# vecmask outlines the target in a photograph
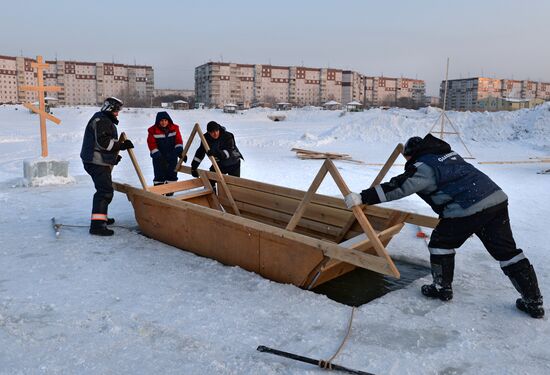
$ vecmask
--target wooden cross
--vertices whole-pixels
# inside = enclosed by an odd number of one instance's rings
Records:
[[[24,106],[30,110],[38,114],[40,118],[41,142],[42,152],[41,156],[44,157],[48,156],[47,136],[46,129],[46,119],[58,124],[62,121],[61,120],[46,112],[45,107],[45,92],[56,92],[61,91],[61,87],[57,86],[44,86],[43,75],[43,69],[47,68],[49,65],[43,62],[42,56],[37,56],[37,63],[31,63],[31,67],[36,68],[37,72],[37,86],[21,86],[20,89],[24,91],[34,91],[38,92],[38,98],[39,108],[37,108],[30,103],[23,103]]]

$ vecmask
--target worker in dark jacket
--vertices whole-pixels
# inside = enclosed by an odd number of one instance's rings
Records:
[[[115,233],[106,226],[114,223],[114,219],[107,217],[108,206],[112,200],[114,191],[111,177],[112,169],[120,160],[119,151],[135,147],[129,139],[121,143],[118,139],[118,134],[116,126],[119,122],[117,117],[123,104],[121,100],[110,96],[105,101],[100,111],[94,114],[86,126],[82,147],[80,155],[87,173],[92,177],[96,190],[94,194],[90,228],[89,232],[95,235],[110,236]]]
[[[177,181],[177,173],[175,169],[178,161],[178,157],[181,157],[183,153],[183,146],[182,137],[178,125],[173,123],[172,119],[167,112],[157,112],[155,124],[148,129],[148,133],[147,142],[153,162],[154,174],[154,186]],[[184,162],[188,159],[185,156]]]
[[[225,128],[216,122],[210,121],[207,125],[207,131],[204,135],[210,149],[207,154],[202,144],[197,149],[191,165],[192,173],[193,177],[198,177],[197,169],[206,154],[215,158],[222,173],[233,176],[240,177],[240,160],[243,158],[235,143],[234,135],[226,130]],[[210,166],[210,171],[214,171],[214,167]],[[215,181],[210,182],[214,185]]]
[[[474,233],[480,239],[492,257],[500,262],[501,268],[521,295],[516,302],[516,307],[536,318],[544,317],[543,299],[539,289],[535,271],[521,249],[517,248],[512,234],[508,212],[508,197],[490,178],[467,162],[445,142],[429,134],[423,138],[417,137],[411,138],[406,142],[403,153],[407,160],[404,173],[393,178],[389,181],[362,191],[360,194],[352,192],[345,197],[346,204],[349,208],[361,204],[371,205],[394,200],[416,193],[439,215],[440,219],[430,238],[429,246],[433,283],[422,286],[421,291],[425,296],[446,301],[453,298],[452,287],[455,251]]]

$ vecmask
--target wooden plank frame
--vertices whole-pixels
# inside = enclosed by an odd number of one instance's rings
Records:
[[[285,230],[293,231],[303,214],[307,205],[309,204],[313,195],[317,190],[327,173],[329,172],[344,197],[351,192],[333,162],[329,159],[326,159],[322,166],[298,207]],[[394,277],[399,278],[400,274],[365,214],[360,206],[354,206],[352,209],[354,216],[358,221],[377,254],[381,258],[385,259],[391,273]]]
[[[194,138],[197,134],[199,136],[202,144],[206,152],[210,150],[209,146],[200,127],[199,123],[195,123],[195,124],[187,141],[182,154],[182,157],[178,163],[175,170],[176,172],[180,171],[182,163],[184,158],[187,154]],[[237,206],[225,181],[225,179],[214,157],[212,156],[208,156],[214,168],[216,174],[218,178],[217,181],[219,182],[227,196],[234,214],[240,217],[240,212]]]
[[[392,152],[380,171],[371,184],[370,187],[380,184],[383,179],[391,167],[395,162],[398,156],[402,154],[404,148],[403,144],[399,143]],[[355,215],[351,215],[348,221],[343,228],[337,240],[338,243],[343,240],[349,230],[353,225],[355,223],[356,219]]]

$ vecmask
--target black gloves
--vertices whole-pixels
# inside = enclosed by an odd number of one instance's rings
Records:
[[[220,155],[219,151],[211,149],[209,149],[206,154],[209,156],[213,156],[214,157],[219,158],[219,153]]]
[[[196,178],[200,177],[199,176],[198,171],[196,169],[192,169],[191,171],[191,175]]]
[[[119,143],[119,149],[121,150],[125,150],[134,148],[134,146],[132,142],[129,140],[127,139],[123,141],[125,142]]]
[[[152,155],[151,153],[151,157],[154,159],[158,159],[157,160],[162,158],[162,154],[158,151],[156,153],[155,151]]]
[[[184,163],[187,162],[187,155],[183,156],[183,149],[176,148],[174,151],[176,156],[176,158],[183,158],[183,161]]]
[[[117,155],[115,163],[115,165],[119,165],[117,164],[122,160],[122,156],[118,155]]]

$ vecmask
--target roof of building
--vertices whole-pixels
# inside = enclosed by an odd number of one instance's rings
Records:
[[[189,102],[182,100],[177,100],[172,103],[174,104],[186,104]]]
[[[340,105],[340,103],[336,101],[332,100],[330,101],[329,101],[323,104],[324,106],[331,105]]]
[[[353,101],[348,103],[347,104],[347,105],[351,105],[356,106],[361,105],[363,104],[357,101]]]

